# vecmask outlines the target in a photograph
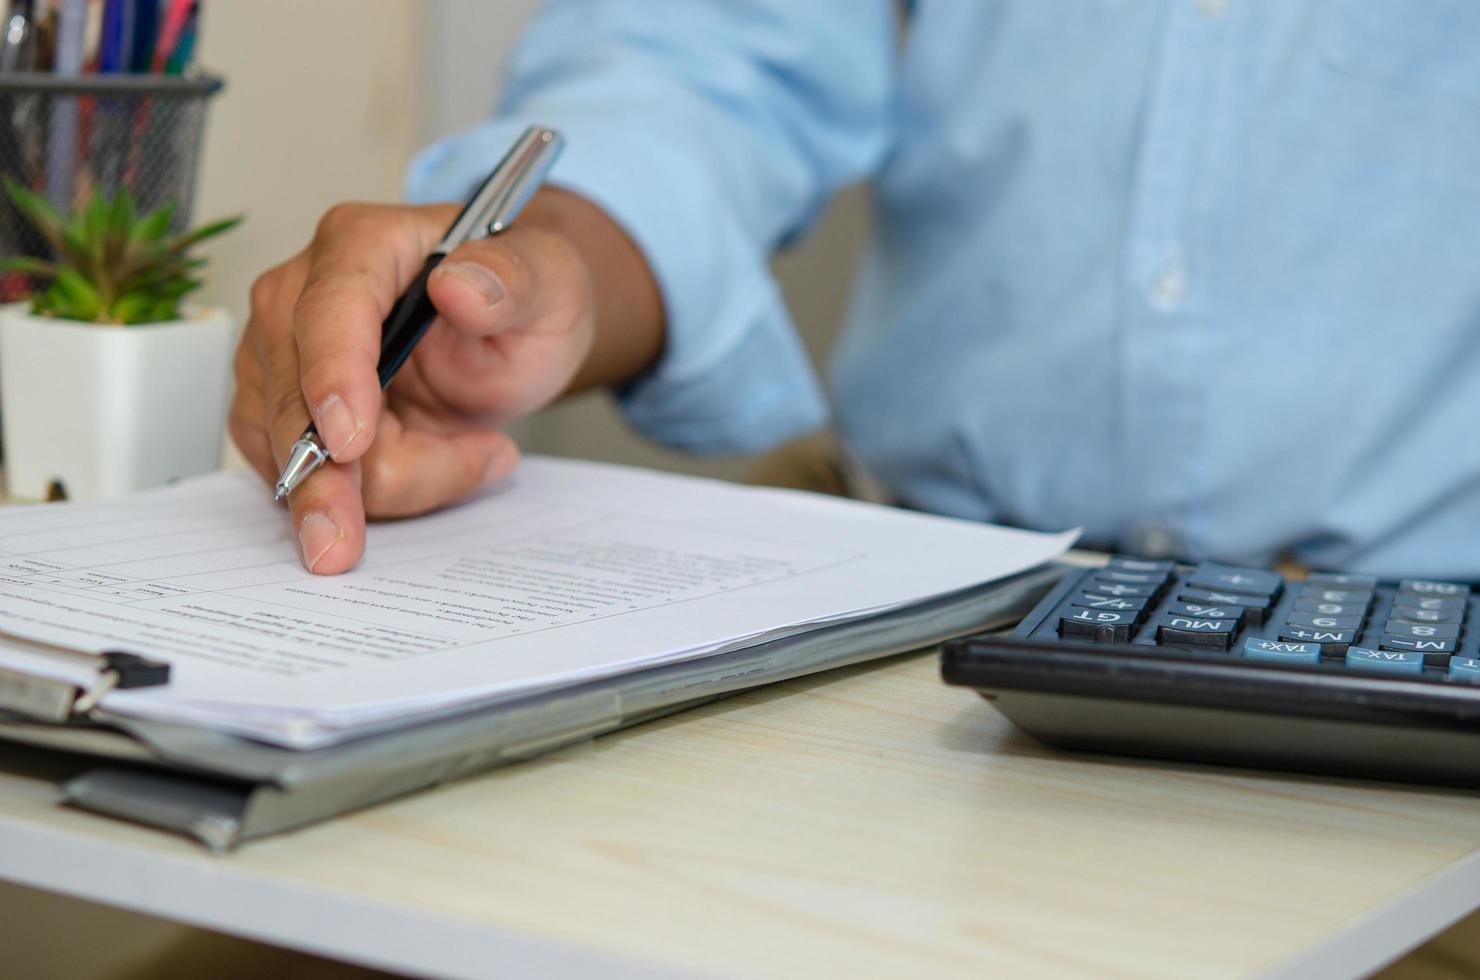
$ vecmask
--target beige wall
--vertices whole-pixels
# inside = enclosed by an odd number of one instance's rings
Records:
[[[212,267],[203,298],[244,314],[248,287],[257,273],[305,245],[318,217],[333,202],[349,199],[392,200],[398,197],[404,165],[419,142],[414,109],[418,95],[418,4],[402,0],[217,0],[205,7],[199,62],[225,77],[227,86],[213,104],[209,118],[195,215],[200,219],[245,210],[247,223],[211,247]]]

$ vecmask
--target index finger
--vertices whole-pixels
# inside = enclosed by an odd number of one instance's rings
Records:
[[[374,439],[381,402],[378,368],[382,323],[402,290],[410,283],[451,218],[449,205],[418,208],[345,204],[328,212],[309,251],[309,270],[293,315],[293,334],[298,354],[299,382],[306,407],[332,459],[345,463],[360,457]]]

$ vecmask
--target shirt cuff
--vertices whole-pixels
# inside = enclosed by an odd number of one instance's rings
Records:
[[[825,400],[765,260],[707,177],[704,165],[671,140],[644,127],[576,112],[547,114],[538,121],[560,131],[567,143],[548,180],[592,200],[620,225],[644,253],[662,294],[667,324],[665,350],[657,365],[616,394],[628,421],[650,438],[685,451],[715,453],[756,452],[819,426],[826,420]],[[529,123],[523,118],[503,118],[435,143],[412,161],[405,194],[412,203],[463,198]]]

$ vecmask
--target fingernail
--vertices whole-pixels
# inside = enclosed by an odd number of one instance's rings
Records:
[[[476,263],[464,261],[444,262],[438,266],[437,274],[457,276],[469,284],[483,297],[487,306],[492,307],[504,297],[505,290],[501,280],[485,266]]]
[[[508,475],[507,466],[502,460],[502,453],[498,453],[488,464],[482,479],[482,486],[488,486],[498,483]]]
[[[298,534],[301,552],[305,566],[311,572],[327,552],[344,537],[343,533],[327,515],[320,512],[314,512],[307,515],[300,524]]]
[[[320,403],[314,413],[315,425],[331,457],[337,458],[363,433],[364,425],[337,394],[331,394]]]

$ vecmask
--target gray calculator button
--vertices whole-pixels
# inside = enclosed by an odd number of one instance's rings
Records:
[[[1115,557],[1108,562],[1106,568],[1130,573],[1147,574],[1156,574],[1164,577],[1172,573],[1175,569],[1175,563],[1169,560],[1161,560],[1139,559],[1123,557]]]
[[[1319,614],[1292,612],[1286,618],[1287,625],[1318,630],[1357,630],[1361,628],[1364,617],[1359,615],[1327,616]]]
[[[1243,623],[1248,607],[1232,605],[1219,605],[1195,602],[1174,602],[1168,606],[1166,612],[1173,615],[1216,620],[1233,620]]]
[[[1161,586],[1130,583],[1108,580],[1101,576],[1097,575],[1086,585],[1086,589],[1097,593],[1127,597],[1149,598],[1155,596]]]
[[[1138,614],[1144,610],[1147,602],[1146,598],[1114,596],[1088,592],[1080,592],[1071,599],[1071,606],[1089,609]]]
[[[1254,596],[1206,589],[1184,588],[1177,593],[1177,600],[1184,603],[1197,603],[1210,605],[1244,607],[1246,611],[1244,621],[1253,624],[1261,624],[1265,621],[1271,601],[1268,597]]]
[[[1416,608],[1403,605],[1395,605],[1390,615],[1390,622],[1424,623],[1431,624],[1452,624],[1457,625],[1463,622],[1464,616],[1464,610],[1445,610]]]
[[[1188,583],[1191,587],[1273,598],[1280,593],[1283,583],[1282,577],[1274,572],[1206,562],[1198,565],[1189,576]]]
[[[1299,599],[1350,605],[1359,605],[1364,608],[1371,602],[1373,595],[1372,591],[1343,589],[1330,589],[1317,586],[1305,586],[1299,594]]]
[[[1158,624],[1156,638],[1158,643],[1199,646],[1225,650],[1230,648],[1238,626],[1237,620],[1217,620],[1165,614]]]
[[[1292,611],[1328,616],[1364,616],[1367,609],[1367,603],[1341,603],[1325,602],[1315,599],[1299,598],[1292,605]]]
[[[1426,596],[1459,597],[1467,596],[1470,592],[1470,586],[1461,583],[1421,580],[1404,580],[1400,582],[1398,591],[1400,595],[1407,594]]]
[[[1093,642],[1129,642],[1137,619],[1136,613],[1083,609],[1074,609],[1071,614],[1062,616],[1058,624],[1060,636],[1066,639],[1084,639]]]
[[[1432,596],[1400,593],[1395,596],[1394,601],[1395,606],[1399,606],[1429,610],[1454,610],[1463,611],[1466,607],[1467,601],[1466,597]]]
[[[1385,634],[1380,638],[1379,649],[1385,651],[1406,651],[1422,655],[1435,666],[1446,666],[1450,657],[1458,648],[1458,640],[1454,639],[1410,637]]]
[[[1421,624],[1398,622],[1394,622],[1390,620],[1384,628],[1384,632],[1391,636],[1414,638],[1439,639],[1458,639],[1460,626],[1452,624]]]
[[[1304,580],[1307,585],[1318,585],[1324,588],[1347,589],[1366,591],[1375,589],[1377,584],[1376,578],[1372,576],[1353,574],[1317,572],[1310,572]]]
[[[1286,626],[1279,631],[1278,639],[1283,642],[1317,643],[1325,656],[1340,656],[1345,654],[1348,647],[1354,643],[1357,635],[1355,630],[1324,630],[1293,626]]]

